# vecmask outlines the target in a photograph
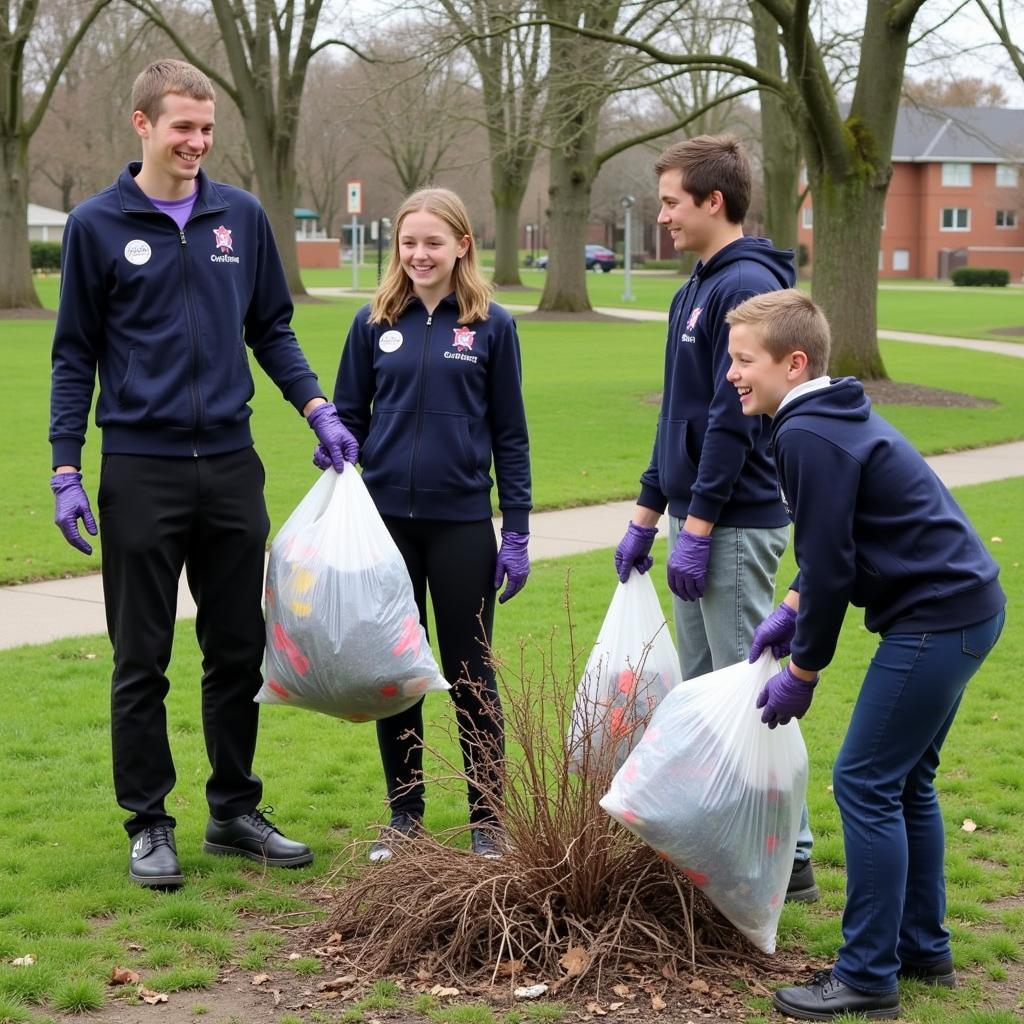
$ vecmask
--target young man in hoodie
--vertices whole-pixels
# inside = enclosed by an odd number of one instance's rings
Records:
[[[96,376],[100,379],[95,421],[103,432],[99,498],[104,598],[113,653],[112,722],[114,785],[118,803],[129,812],[129,878],[148,888],[177,888],[184,881],[165,799],[176,783],[164,712],[178,583],[183,566],[197,604],[196,631],[203,654],[202,714],[211,772],[205,791],[210,812],[203,849],[214,854],[237,854],[274,866],[298,866],[312,861],[311,849],[282,835],[258,809],[263,783],[253,772],[264,634],[261,606],[268,519],[263,495],[264,469],[252,445],[249,402],[254,392],[245,346],[327,447],[336,472],[357,458],[358,446],[327,402],[290,326],[292,303],[266,213],[250,193],[209,179],[200,167],[214,139],[214,92],[208,77],[180,60],[161,60],[145,68],[132,87],[132,125],[141,142],[142,162],[129,164],[112,186],[74,208],[63,238],[61,296],[53,346],[50,434],[57,525],[68,542],[88,556],[93,549],[79,531],[79,520],[93,536],[98,531],[82,481],[81,455]]]
[[[878,649],[867,669],[833,773],[833,789],[843,823],[848,896],[843,917],[844,942],[834,967],[816,973],[806,985],[779,989],[774,1004],[789,1017],[821,1021],[847,1012],[884,1020],[900,1016],[898,978],[951,987],[956,984],[948,932],[944,927],[943,824],[934,786],[940,751],[969,681],[999,638],[1005,615],[1005,596],[998,581],[998,568],[958,504],[909,442],[873,410],[859,380],[826,377],[831,337],[826,319],[809,298],[795,289],[754,297],[729,313],[731,366],[728,375],[747,417],[770,416],[774,458],[793,521],[798,575],[783,604],[758,628],[753,660],[765,645],[792,651],[790,663],[767,682],[756,703],[770,729],[808,711],[820,672],[831,662],[848,604],[864,608],[866,629],[882,634]]]
[[[670,307],[662,405],[651,461],[641,478],[641,491],[627,530],[615,553],[616,570],[624,583],[633,567],[644,573],[654,563],[650,555],[661,513],[669,509],[668,583],[674,595],[676,638],[684,680],[731,665],[745,658],[756,627],[773,608],[776,570],[788,538],[788,521],[767,447],[766,422],[744,416],[726,377],[728,362],[726,313],[751,296],[792,286],[796,280],[792,252],[776,250],[767,239],[744,236],[742,227],[751,195],[751,169],[742,145],[732,136],[700,136],[668,147],[655,164],[661,205],[658,222],[668,228],[677,252],[694,252],[699,259],[689,280],[677,293]],[[809,857],[813,841],[804,811],[787,900],[813,901],[819,896]]]

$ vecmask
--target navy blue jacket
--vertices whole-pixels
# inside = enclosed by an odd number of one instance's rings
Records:
[[[848,603],[865,609],[865,626],[874,633],[919,633],[956,629],[987,619],[1006,604],[996,564],[955,500],[922,457],[896,429],[875,413],[858,379],[850,377],[835,379],[829,387],[796,398],[782,407],[772,422],[771,440],[781,482],[793,518],[795,550],[799,573],[793,587],[801,593],[796,633],[792,646],[793,661],[802,668],[817,672],[831,662]]]
[[[779,498],[777,477],[767,450],[767,421],[762,417],[744,417],[734,387],[725,380],[729,368],[727,312],[753,295],[794,286],[793,252],[774,249],[766,239],[743,237],[724,247],[705,264],[699,262],[687,284],[677,292],[670,307],[662,405],[650,466],[641,478],[640,504],[662,513],[667,505],[671,514],[683,518],[689,514],[723,526],[764,528],[786,525],[787,516]]]
[[[369,306],[362,307],[353,321],[341,359],[333,398],[341,419],[360,443],[363,480],[383,515],[470,522],[491,517],[492,453],[504,529],[526,533],[531,505],[531,480],[528,436],[521,386],[521,359],[515,323],[505,310],[491,302],[487,320],[461,326],[456,298],[452,293],[430,315],[415,296],[393,325],[369,323]]]
[[[141,192],[134,179],[141,165],[130,163],[113,185],[76,207],[69,216],[63,239],[61,297],[53,345],[50,437],[54,465],[80,465],[97,368],[100,388],[95,420],[103,432],[102,452],[162,456],[203,456],[238,450],[252,445],[248,403],[255,391],[245,346],[251,347],[260,365],[298,410],[322,392],[291,330],[292,303],[267,217],[257,199],[245,191],[211,180],[200,170],[196,203],[183,232]]]

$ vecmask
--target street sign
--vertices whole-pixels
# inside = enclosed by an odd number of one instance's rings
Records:
[[[347,213],[351,215],[358,215],[362,213],[362,200],[361,181],[351,181],[347,183]]]

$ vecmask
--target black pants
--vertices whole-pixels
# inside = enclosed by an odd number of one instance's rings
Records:
[[[124,825],[130,836],[153,824],[175,824],[164,803],[176,779],[167,733],[165,702],[170,683],[165,673],[171,656],[178,583],[183,566],[197,607],[196,632],[203,656],[202,709],[205,742],[212,771],[205,790],[210,811],[216,818],[230,818],[252,810],[262,798],[262,783],[252,771],[258,725],[258,705],[252,700],[259,689],[265,637],[261,606],[265,547],[269,524],[263,495],[264,469],[254,449],[248,448],[231,454],[191,459],[122,455],[104,455],[98,496],[103,551],[103,578],[108,632],[113,646],[112,725],[114,786],[119,805],[132,813]]]
[[[492,639],[495,598],[493,579],[496,560],[496,545],[491,521],[457,522],[383,517],[408,567],[422,626],[427,627],[426,594],[429,587],[443,672],[452,688],[468,789],[471,823],[491,821],[494,807],[501,797],[504,726],[494,672],[486,660],[486,647]],[[422,777],[423,714],[421,700],[409,710],[377,722],[377,731],[392,813],[424,814],[424,787]]]

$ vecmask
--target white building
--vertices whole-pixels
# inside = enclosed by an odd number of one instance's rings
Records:
[[[61,242],[64,229],[68,216],[64,212],[29,203],[27,216],[28,228],[28,236],[30,241],[40,241]]]

